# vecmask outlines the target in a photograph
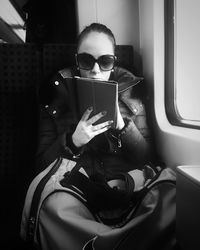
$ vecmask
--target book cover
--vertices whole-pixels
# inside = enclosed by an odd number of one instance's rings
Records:
[[[66,86],[69,92],[71,109],[78,123],[86,109],[92,106],[93,110],[90,116],[91,117],[96,114],[103,111],[107,111],[107,114],[96,122],[95,125],[109,120],[113,120],[112,128],[116,128],[116,107],[118,95],[118,86],[117,82],[113,81],[104,81],[93,79],[78,77],[69,77],[65,79],[66,81]]]

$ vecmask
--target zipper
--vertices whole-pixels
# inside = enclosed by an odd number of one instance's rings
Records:
[[[135,83],[130,84],[128,87],[127,87],[117,92],[121,94],[122,93],[130,88],[131,88],[135,86],[143,80],[139,80]]]
[[[116,140],[117,140],[117,147],[120,148],[122,147],[121,137],[121,133],[119,133],[116,137],[114,134],[110,133],[112,137]]]

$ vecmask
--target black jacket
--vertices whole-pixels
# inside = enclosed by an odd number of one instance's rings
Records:
[[[40,113],[39,146],[38,144],[37,159],[37,169],[40,171],[47,167],[54,160],[59,157],[78,159],[86,153],[94,156],[99,159],[100,164],[106,167],[117,169],[121,171],[128,171],[141,166],[146,162],[152,159],[154,152],[154,148],[149,127],[147,126],[146,117],[145,106],[137,92],[135,87],[144,79],[136,76],[126,70],[118,67],[111,74],[110,79],[118,82],[119,96],[119,105],[122,116],[126,124],[122,131],[110,130],[92,139],[87,145],[80,149],[75,148],[71,140],[71,136],[75,129],[76,124],[74,124],[69,112],[68,108],[68,94],[64,85],[65,84],[64,79],[68,76],[72,76],[79,73],[71,69],[64,69],[60,71],[51,79],[50,84],[52,97],[48,100],[41,102]]]

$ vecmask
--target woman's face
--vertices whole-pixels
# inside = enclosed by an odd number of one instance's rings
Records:
[[[113,44],[109,37],[106,34],[92,31],[82,40],[78,50],[78,54],[82,53],[86,53],[91,55],[96,59],[103,55],[114,55],[114,49]],[[110,74],[111,74],[111,70],[107,71],[102,71],[99,66],[97,62],[95,62],[94,67],[90,70],[86,70],[80,69],[80,73],[82,77],[91,78],[102,80],[109,80]]]

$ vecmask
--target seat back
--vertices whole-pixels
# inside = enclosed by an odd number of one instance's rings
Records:
[[[2,245],[8,246],[17,242],[19,233],[19,226],[23,202],[26,189],[33,174],[35,154],[37,129],[37,110],[36,87],[39,82],[40,72],[40,57],[34,45],[1,44],[0,47],[0,186],[1,194],[0,219],[3,230]]]

